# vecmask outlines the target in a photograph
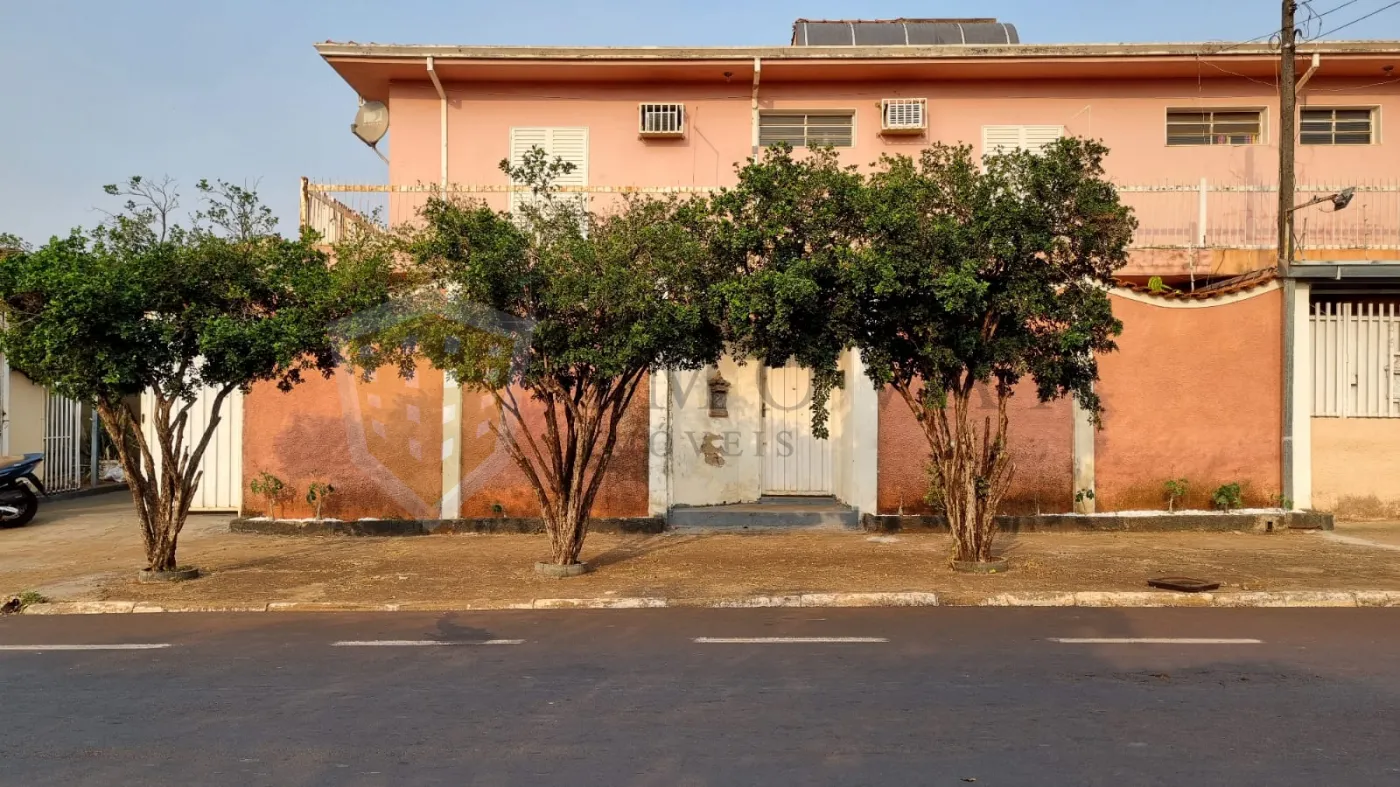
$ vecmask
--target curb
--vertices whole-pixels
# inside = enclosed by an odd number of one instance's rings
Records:
[[[515,603],[404,602],[400,603],[274,602],[263,604],[160,604],[114,601],[51,602],[26,607],[24,615],[58,615],[193,612],[420,612],[515,610],[700,608],[973,607],[1037,607],[1148,608],[1181,607],[1251,608],[1400,607],[1400,591],[1373,590],[1369,591],[1300,591],[1200,593],[1196,594],[1147,591],[1120,591],[965,593],[905,592],[815,593],[718,598],[616,597],[588,598],[544,598]]]

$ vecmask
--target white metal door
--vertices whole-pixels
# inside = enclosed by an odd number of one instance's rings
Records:
[[[58,492],[78,489],[82,483],[81,449],[82,443],[82,408],[81,403],[49,392],[46,400],[43,444],[44,460],[40,467],[40,475],[47,492]]]
[[[763,492],[767,494],[812,495],[832,494],[832,454],[830,441],[816,438],[812,433],[811,416],[811,372],[791,361],[785,367],[765,369],[763,416],[764,451],[763,460]]]
[[[201,461],[202,476],[190,510],[203,511],[238,510],[241,506],[242,480],[242,447],[243,395],[236,391],[225,398],[219,414],[221,419],[212,436]],[[202,390],[190,412],[184,442],[186,446],[196,446],[210,420],[212,406],[216,393],[212,388]],[[155,435],[151,417],[155,409],[155,398],[148,392],[142,399],[143,431],[154,446]]]

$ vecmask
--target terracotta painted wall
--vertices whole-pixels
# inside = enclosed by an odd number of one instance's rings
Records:
[[[367,517],[438,518],[442,483],[442,409],[443,375],[425,364],[413,380],[404,380],[386,371],[367,384],[339,373],[329,381],[317,376],[285,395],[269,383],[256,386],[245,403],[244,462],[245,512],[263,514],[264,499],[247,491],[249,482],[263,471],[271,472],[297,491],[278,511],[284,517],[310,516],[312,512],[303,495],[311,481],[331,482],[337,490],[322,514],[343,519]],[[495,412],[487,397],[467,392],[463,397],[463,517],[493,517],[492,504],[501,504],[507,516],[539,516],[534,491],[485,425]],[[594,510],[597,516],[645,516],[647,511],[647,390],[644,382],[623,424],[613,461]]]
[[[506,516],[539,517],[539,500],[523,474],[487,426],[495,417],[495,407],[490,395],[463,392],[463,446],[462,515],[466,517],[489,517],[499,515],[494,506],[499,505]],[[639,517],[648,515],[648,383],[643,381],[622,421],[612,460],[593,508],[594,517]],[[543,428],[543,407],[522,397],[521,404],[538,434]]]
[[[1016,468],[1011,490],[1000,510],[1009,514],[1066,512],[1072,509],[1072,416],[1069,401],[1058,401],[1042,404],[1036,399],[1034,386],[1024,382],[1017,389],[1009,406],[1010,437]],[[888,389],[880,393],[879,436],[878,504],[879,513],[929,513],[929,507],[923,500],[928,486],[926,470],[929,450],[921,429],[902,397]],[[985,417],[996,415],[995,397],[989,393],[975,396],[974,422],[980,424]]]
[[[1313,507],[1353,519],[1400,519],[1400,419],[1378,418],[1311,418]]]
[[[244,446],[244,512],[264,513],[264,500],[250,492],[247,484],[265,470],[274,474],[297,491],[278,513],[286,517],[310,516],[312,512],[302,497],[312,481],[330,482],[337,488],[322,514],[343,519],[434,516],[441,498],[442,374],[424,365],[411,381],[385,370],[367,384],[342,371],[328,380],[315,375],[287,394],[268,382],[255,386],[245,401]]]
[[[1099,511],[1165,508],[1162,484],[1169,479],[1186,477],[1191,488],[1190,507],[1208,507],[1210,493],[1221,484],[1239,481],[1246,489],[1248,503],[1263,505],[1281,489],[1281,290],[1276,288],[1236,301],[1207,306],[1167,306],[1113,295],[1113,312],[1125,324],[1118,351],[1100,359],[1101,381],[1097,389],[1105,406],[1104,427],[1096,436],[1096,500]]]

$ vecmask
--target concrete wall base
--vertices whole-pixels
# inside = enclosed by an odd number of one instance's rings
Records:
[[[1211,513],[1160,515],[1108,515],[1088,516],[1069,514],[1049,514],[1034,516],[1000,516],[996,518],[999,529],[1004,532],[1178,532],[1189,531],[1212,532],[1282,532],[1292,529],[1333,529],[1333,516],[1324,512],[1300,511],[1275,514],[1215,514]],[[945,517],[926,515],[867,515],[862,516],[862,527],[869,532],[924,531],[946,532],[948,528]]]
[[[544,532],[543,519],[524,517],[478,518],[423,520],[397,519],[345,521],[333,520],[303,521],[251,518],[235,518],[230,523],[230,532],[272,535],[311,536],[413,536],[437,534],[534,534]],[[665,519],[649,517],[595,518],[589,525],[590,532],[605,533],[659,533],[665,530]]]

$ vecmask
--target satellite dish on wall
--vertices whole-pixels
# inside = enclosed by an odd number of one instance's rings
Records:
[[[389,115],[387,106],[381,101],[372,101],[366,102],[362,98],[355,119],[350,128],[355,135],[368,146],[388,165],[389,161],[377,148],[377,144],[385,135],[389,128]]]
[[[351,126],[352,132],[365,143],[373,147],[384,137],[389,128],[389,115],[388,108],[383,102],[377,101],[362,102]]]

